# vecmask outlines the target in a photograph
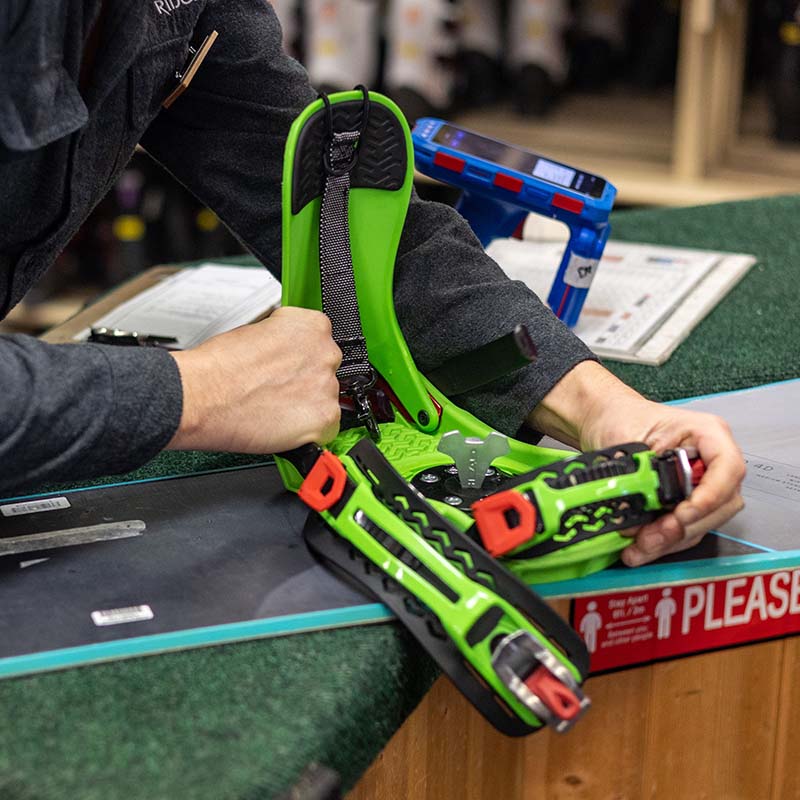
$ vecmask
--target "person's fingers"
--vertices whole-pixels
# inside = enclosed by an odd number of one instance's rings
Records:
[[[709,515],[686,527],[684,531],[684,539],[677,549],[685,549],[693,546],[699,542],[706,532],[718,529],[744,508],[744,500],[738,492],[735,496]]]
[[[633,567],[652,561],[682,541],[684,529],[674,515],[670,513],[663,516],[653,522],[641,527],[634,540],[622,553],[622,559],[625,564]]]
[[[743,499],[738,493],[710,514],[687,527],[682,526],[674,514],[668,514],[652,523],[642,527],[633,542],[623,551],[622,560],[628,566],[639,566],[671,553],[679,552],[695,546],[708,531],[720,527],[744,507]]]
[[[645,526],[638,526],[618,531],[619,534],[625,537],[632,538],[632,539],[638,536]]]
[[[674,514],[679,523],[685,528],[695,524],[733,499],[738,493],[739,487],[745,475],[746,467],[742,454],[735,442],[726,423],[720,418],[711,417],[706,420],[707,424],[696,434],[696,443],[699,454],[703,460],[706,468],[702,479],[689,498],[676,507]]]

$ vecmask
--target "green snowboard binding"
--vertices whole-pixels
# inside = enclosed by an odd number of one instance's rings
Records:
[[[470,354],[451,360],[427,378],[417,370],[395,316],[392,290],[395,257],[412,189],[413,153],[409,129],[400,111],[388,98],[362,90],[321,97],[296,119],[287,142],[283,183],[283,304],[322,310],[332,319],[333,336],[341,348],[342,432],[326,450],[310,444],[277,460],[284,483],[315,511],[304,534],[309,545],[322,559],[351,575],[392,609],[481,713],[503,733],[522,736],[547,724],[560,731],[570,728],[589,703],[579,688],[588,673],[588,655],[581,638],[524,583],[571,578],[609,566],[628,542],[618,531],[649,521],[687,497],[702,468],[681,450],[659,456],[638,444],[565,458],[563,451],[540,448],[501,435],[447,399],[513,372],[535,359],[535,348],[524,326]]]

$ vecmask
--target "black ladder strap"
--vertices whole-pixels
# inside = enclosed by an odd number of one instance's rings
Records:
[[[342,350],[343,359],[336,376],[345,384],[361,377],[371,379],[373,375],[362,328],[354,277],[348,219],[350,183],[350,171],[355,162],[355,152],[361,140],[361,131],[333,132],[326,164],[328,171],[321,206],[319,239],[322,300],[323,311],[331,320],[333,338]]]

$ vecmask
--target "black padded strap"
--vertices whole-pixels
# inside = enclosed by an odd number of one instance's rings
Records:
[[[333,338],[342,350],[343,359],[336,376],[345,384],[362,377],[368,381],[373,374],[362,329],[353,269],[348,218],[350,172],[354,164],[361,135],[360,131],[333,132],[326,160],[328,172],[321,206],[319,239],[322,303],[323,312],[331,319]]]

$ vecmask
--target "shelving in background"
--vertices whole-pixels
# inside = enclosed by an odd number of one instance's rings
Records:
[[[745,90],[748,47],[760,33],[752,23],[764,19],[766,3],[750,4],[743,0],[681,0],[676,87],[647,92],[624,85],[603,94],[570,94],[543,120],[520,116],[504,105],[454,115],[456,121],[483,134],[503,139],[605,176],[619,188],[618,205],[676,206],[704,204],[798,192],[800,188],[800,144],[781,144],[774,139],[772,113],[761,79]],[[221,229],[214,215],[200,207],[181,187],[163,184],[164,177],[139,153],[132,165],[142,171],[149,195],[166,197],[147,226],[148,245],[142,266],[238,251],[238,244]],[[40,332],[74,314],[92,297],[125,278],[126,269],[119,270],[120,258],[101,255],[110,249],[113,217],[119,213],[112,193],[86,227],[95,226],[95,241],[74,259],[82,263],[57,291],[34,293],[0,325],[0,331]],[[114,274],[91,283],[85,262],[105,258]],[[48,274],[63,272],[61,264]]]
[[[502,107],[461,114],[456,121],[465,126],[577,165],[608,178],[619,188],[618,203],[630,205],[694,205],[798,192],[800,188],[800,145],[782,144],[774,141],[769,107],[764,93],[744,94],[748,7],[744,0],[682,0],[676,91],[637,92],[627,87],[604,94],[570,95],[543,121],[522,117]]]

